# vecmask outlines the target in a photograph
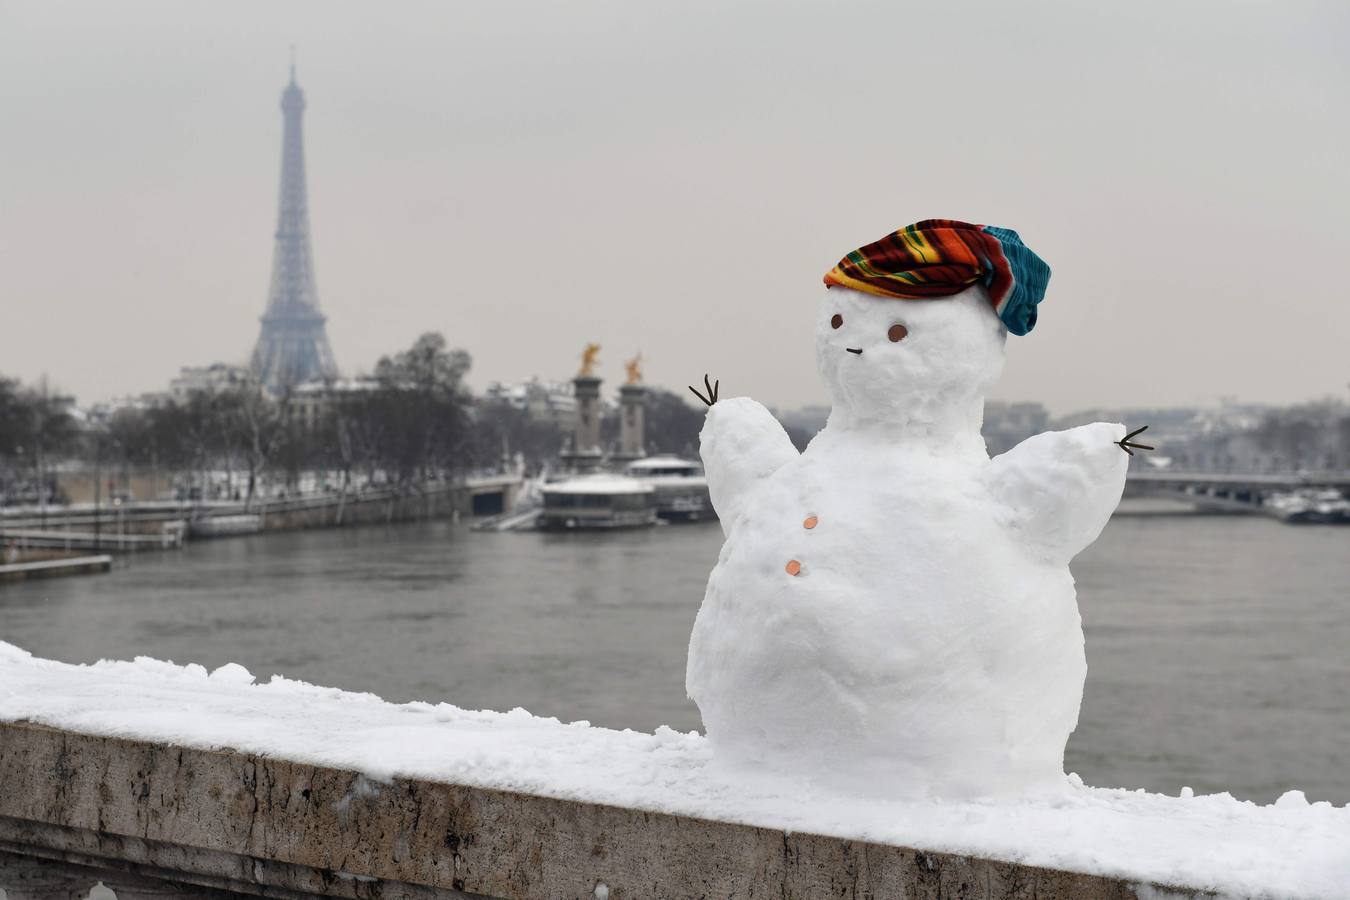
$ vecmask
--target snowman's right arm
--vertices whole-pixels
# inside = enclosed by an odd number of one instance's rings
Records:
[[[744,504],[756,485],[799,455],[783,428],[764,406],[748,398],[731,398],[717,401],[709,409],[700,436],[700,453],[704,466],[711,498],[726,533],[734,520],[742,513]]]

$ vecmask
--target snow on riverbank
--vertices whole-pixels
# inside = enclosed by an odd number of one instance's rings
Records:
[[[1308,802],[1295,791],[1266,807],[1220,795],[1179,797],[1072,785],[1060,796],[993,803],[881,802],[829,793],[821,789],[735,775],[712,767],[705,739],[662,728],[651,734],[603,729],[532,716],[520,709],[505,713],[467,711],[447,704],[389,704],[370,694],[349,693],[277,677],[261,685],[241,666],[228,665],[214,671],[147,659],[76,666],[40,659],[0,641],[0,721],[29,721],[85,733],[161,741],[208,749],[225,748],[364,772],[373,778],[416,777],[908,846],[1211,890],[1242,897],[1339,898],[1350,896],[1350,808]]]

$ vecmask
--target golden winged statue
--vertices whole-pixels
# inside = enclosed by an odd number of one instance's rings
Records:
[[[594,374],[594,369],[597,361],[597,357],[600,350],[600,345],[591,343],[587,345],[582,355],[582,366],[579,374],[583,376],[590,376]]]
[[[633,358],[624,363],[627,374],[627,384],[636,384],[641,382],[642,378],[642,373],[641,366],[642,356],[640,352]]]

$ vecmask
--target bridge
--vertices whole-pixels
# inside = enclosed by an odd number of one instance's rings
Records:
[[[1276,514],[1265,502],[1273,495],[1308,489],[1331,489],[1340,491],[1343,496],[1350,496],[1350,470],[1324,470],[1268,473],[1250,472],[1185,472],[1165,470],[1151,470],[1132,467],[1127,477],[1126,496],[1150,496],[1174,499],[1190,504],[1200,511],[1232,513]]]

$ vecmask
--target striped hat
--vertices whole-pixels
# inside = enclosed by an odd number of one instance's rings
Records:
[[[995,311],[1011,333],[1023,336],[1035,326],[1038,303],[1042,300],[1051,273],[1048,265],[1022,242],[1017,233],[1008,229],[943,219],[931,219],[912,224],[848,254],[823,279],[827,286],[837,285],[881,296],[908,299],[934,298],[954,295],[977,283],[986,287]]]

